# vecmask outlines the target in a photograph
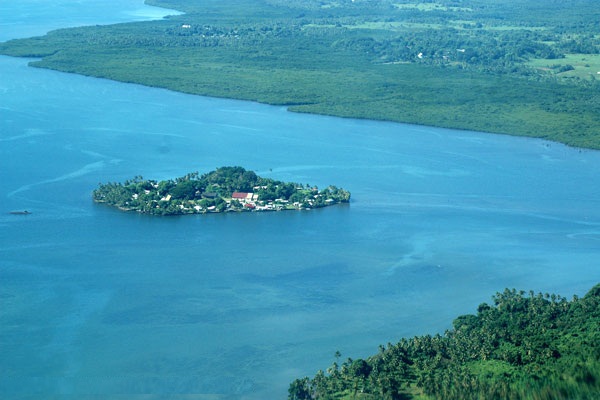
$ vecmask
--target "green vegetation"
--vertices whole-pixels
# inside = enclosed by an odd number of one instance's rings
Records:
[[[568,54],[563,58],[554,60],[542,59],[533,59],[528,62],[528,65],[535,67],[542,73],[552,74],[556,74],[571,78],[588,79],[595,79],[595,75],[600,80],[600,54]]]
[[[314,378],[297,379],[289,387],[290,400],[311,399],[518,399],[547,400],[553,399],[588,400],[600,398],[600,283],[581,298],[575,297],[570,301],[557,295],[526,293],[508,289],[493,296],[493,304],[480,304],[476,315],[459,316],[453,323],[454,328],[442,335],[416,337],[380,347],[379,353],[366,359],[348,359],[340,365],[336,362],[325,372],[319,371]]]
[[[292,111],[402,122],[544,138],[576,146],[600,149],[600,80],[596,70],[600,44],[600,10],[596,0],[541,1],[533,0],[231,0],[146,0],[150,4],[181,10],[187,13],[158,21],[55,30],[46,36],[0,43],[0,54],[42,58],[31,65],[64,71],[165,88],[193,94],[242,99],[287,106]],[[589,59],[581,65],[572,59]]]
[[[134,211],[156,215],[172,215],[238,211],[274,211],[319,208],[336,204],[349,202],[351,193],[331,185],[320,192],[316,186],[287,183],[267,178],[261,178],[251,171],[247,171],[241,167],[222,167],[201,176],[196,171],[178,179],[160,181],[146,180],[139,176],[124,183],[113,183],[101,184],[93,193],[94,202],[110,204],[125,211]]]

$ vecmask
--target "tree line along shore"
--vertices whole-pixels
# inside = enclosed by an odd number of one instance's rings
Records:
[[[367,358],[341,360],[341,354],[336,351],[334,363],[325,371],[319,370],[315,376],[296,379],[289,386],[289,400],[401,400],[423,400],[436,399],[453,400],[476,399],[555,400],[594,400],[600,398],[600,284],[596,284],[584,297],[574,296],[571,300],[554,294],[506,290],[493,296],[493,304],[482,303],[477,309],[477,314],[459,316],[453,323],[453,328],[443,334],[418,336],[380,346],[379,352]]]
[[[268,104],[288,106],[291,111],[408,123],[542,138],[584,148],[600,149],[600,18],[597,0],[574,0],[567,2],[541,2],[533,0],[439,0],[424,2],[409,0],[238,0],[234,1],[146,0],[150,4],[185,12],[162,20],[55,30],[44,36],[0,43],[0,54],[40,58],[30,65],[202,95],[256,101]]]

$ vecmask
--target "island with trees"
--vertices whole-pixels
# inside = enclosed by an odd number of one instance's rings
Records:
[[[380,347],[378,353],[367,358],[340,360],[341,353],[335,352],[336,361],[325,371],[318,371],[314,377],[296,379],[289,387],[289,400],[336,399],[389,400],[396,399],[436,399],[455,400],[472,399],[591,400],[600,398],[600,284],[596,284],[583,298],[575,296],[570,300],[554,294],[545,294],[507,289],[493,297],[493,304],[484,303],[479,306],[475,315],[463,315],[455,319],[452,329],[443,334],[419,336]]]
[[[320,190],[315,186],[284,182],[268,178],[259,177],[256,173],[237,166],[232,167],[226,166],[202,175],[197,172],[191,173],[174,180],[147,180],[139,176],[125,182],[100,184],[93,192],[93,200],[98,203],[104,203],[126,211],[136,211],[141,213],[157,215],[174,215],[224,212],[302,210],[325,207],[350,201],[350,192],[332,185]]]

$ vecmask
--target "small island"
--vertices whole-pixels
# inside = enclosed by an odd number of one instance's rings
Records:
[[[351,193],[331,185],[321,191],[315,186],[284,182],[260,177],[254,171],[248,171],[241,167],[234,167],[221,167],[211,172],[201,175],[197,171],[176,179],[159,181],[147,180],[139,176],[125,182],[100,184],[93,192],[93,200],[98,203],[104,203],[118,208],[124,211],[136,211],[142,213],[156,215],[174,215],[231,212],[257,211],[306,210],[329,206],[341,203],[349,203]]]

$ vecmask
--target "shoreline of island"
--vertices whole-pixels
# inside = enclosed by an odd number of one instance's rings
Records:
[[[351,196],[350,192],[332,185],[320,190],[315,186],[285,182],[259,177],[256,173],[237,167],[222,167],[202,175],[195,172],[176,179],[159,181],[147,180],[140,176],[134,178],[123,183],[111,183],[101,184],[92,194],[94,202],[109,205],[126,212],[134,211],[145,214],[158,215],[182,215],[233,212],[261,212],[295,210],[307,210],[326,207],[342,203],[349,203]]]

